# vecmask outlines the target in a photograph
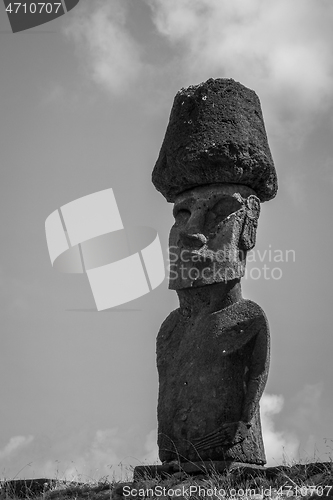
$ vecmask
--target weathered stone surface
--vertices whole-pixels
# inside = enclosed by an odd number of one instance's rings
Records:
[[[163,144],[152,175],[152,180],[155,186],[169,201],[174,202],[177,195],[185,190],[201,185],[213,183],[232,183],[245,185],[253,189],[262,202],[269,200],[275,196],[277,191],[277,178],[268,143],[259,99],[255,92],[231,79],[211,79],[197,86],[191,86],[178,92],[175,98]]]

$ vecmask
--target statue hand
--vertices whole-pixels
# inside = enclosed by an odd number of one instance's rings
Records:
[[[241,421],[237,421],[235,422],[229,422],[221,425],[221,427],[215,431],[212,432],[201,438],[194,440],[194,445],[198,451],[202,450],[209,449],[219,446],[227,446],[234,445],[241,442],[246,438],[248,431],[251,426],[249,423]]]
[[[248,431],[251,426],[250,424],[242,421],[237,421],[235,422],[229,422],[222,425],[222,430],[225,434],[225,444],[236,444],[244,441],[247,436]]]

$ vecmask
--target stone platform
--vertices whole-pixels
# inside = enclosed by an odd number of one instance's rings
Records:
[[[237,470],[243,473],[258,475],[258,472],[266,472],[271,468],[266,468],[262,466],[247,464],[231,461],[201,461],[199,462],[191,462],[181,463],[173,462],[161,465],[150,465],[138,466],[134,468],[133,481],[139,481],[148,478],[161,478],[161,479],[176,475],[180,476],[185,475],[189,476],[208,475],[214,472],[221,474]]]
[[[304,480],[308,479],[313,476],[329,471],[333,478],[333,462],[317,462],[305,464],[297,464],[289,466],[284,465],[268,467],[229,461],[203,461],[201,462],[173,463],[158,465],[148,465],[138,466],[134,468],[133,481],[135,482],[147,479],[160,478],[170,478],[170,476],[176,476],[181,477],[182,475],[191,476],[206,476],[213,473],[224,474],[232,474],[238,477],[263,477],[269,480],[273,480],[280,475],[284,473],[291,476],[296,475]]]
[[[231,490],[242,493],[244,486],[253,492],[246,494],[247,498],[299,498],[313,500],[320,498],[328,500],[333,500],[333,462],[319,462],[304,464],[296,464],[291,466],[283,465],[272,467],[259,466],[234,462],[216,462],[179,463],[139,466],[134,469],[133,482],[123,483],[114,486],[111,496],[112,500],[136,500],[148,495],[152,498],[168,499],[172,497],[185,498],[197,498],[206,496],[202,491],[213,490],[219,490],[213,496],[217,497],[224,487],[226,499]],[[183,489],[184,495],[179,494]],[[285,495],[281,493],[282,489]]]

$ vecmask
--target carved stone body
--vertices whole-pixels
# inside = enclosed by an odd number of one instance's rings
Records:
[[[240,280],[245,273],[246,251],[254,246],[256,225],[260,210],[259,201],[249,187],[222,184],[197,187],[176,197],[174,210],[175,222],[170,232],[169,246],[174,256],[170,274],[169,287],[176,290],[180,301],[180,308],[173,312],[163,324],[157,338],[157,365],[159,374],[158,439],[160,459],[165,462],[177,459],[181,461],[234,461],[262,465],[266,463],[260,425],[259,402],[267,379],[269,360],[269,334],[268,325],[263,312],[259,306],[242,298]]]
[[[267,378],[269,359],[269,331],[266,318],[260,307],[251,301],[242,299],[216,312],[194,311],[192,314],[180,308],[172,312],[162,325],[157,338],[157,362],[160,384],[159,389],[158,412],[159,431],[158,440],[161,461],[168,461],[233,460],[241,462],[262,465],[266,462],[260,426],[259,403]],[[236,435],[239,421],[250,425],[246,437]],[[237,423],[224,430],[223,423]]]

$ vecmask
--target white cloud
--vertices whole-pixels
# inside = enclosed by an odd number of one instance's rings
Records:
[[[104,478],[120,480],[132,480],[133,468],[138,465],[158,463],[157,440],[157,431],[153,430],[144,436],[138,427],[125,430],[116,428],[101,429],[94,431],[86,427],[60,437],[51,439],[40,436],[14,436],[4,448],[0,450],[0,459],[3,469],[0,473],[5,473],[6,477],[27,477],[27,465],[30,470],[28,476],[57,478],[61,479],[87,481],[97,481]],[[33,440],[33,446],[28,446]]]
[[[292,432],[286,431],[279,431],[275,429],[274,416],[281,412],[284,402],[282,395],[277,395],[263,394],[260,405],[262,429],[266,455],[267,461],[267,465],[280,465],[285,461],[290,464],[297,457],[299,444],[298,438]]]
[[[157,463],[157,445],[156,430],[149,432],[143,441],[140,437],[138,431],[133,428],[125,431],[114,428],[96,431],[92,436],[90,431],[86,437],[80,433],[72,439],[68,447],[65,441],[52,447],[49,453],[50,458],[42,463],[33,463],[34,473],[50,478],[55,476],[69,480],[98,480],[105,478],[120,480],[126,480],[132,477],[132,467],[146,463]],[[52,460],[50,456],[57,457],[57,460]],[[133,455],[128,455],[130,449]]]
[[[97,83],[102,85],[112,93],[119,94],[128,89],[142,72],[144,66],[142,62],[139,44],[133,39],[126,27],[126,3],[119,0],[91,0],[81,3],[73,12],[70,22],[65,31],[67,35],[75,41],[79,52],[85,59],[89,76]]]
[[[90,478],[99,479],[108,476],[119,476],[121,472],[121,460],[119,452],[122,444],[122,439],[116,427],[112,429],[100,430],[96,432],[92,442],[86,444],[86,451],[81,455],[73,456],[71,465],[67,466],[64,472],[64,476],[68,479],[85,479]]]
[[[324,109],[333,94],[333,60],[331,56],[333,45],[333,33],[331,28],[333,20],[333,3],[326,0],[319,2],[315,0],[256,0],[188,0],[147,0],[153,10],[154,22],[159,33],[180,49],[182,54],[179,63],[179,69],[183,76],[185,85],[197,83],[210,77],[224,77],[233,78],[256,90],[264,105],[265,116],[271,127],[283,124],[290,133],[291,127],[296,134],[307,132],[313,122],[313,113]]]
[[[3,449],[0,450],[0,458],[1,460],[10,458],[19,451],[28,446],[33,441],[34,437],[30,435],[28,436],[15,436],[11,438],[10,438],[9,442],[5,445]]]
[[[265,118],[270,134],[276,133],[291,141],[299,140],[314,126],[316,114],[331,106],[333,94],[333,60],[331,56],[333,47],[333,3],[329,0],[278,0],[186,0],[144,0],[150,6],[152,18],[156,31],[166,43],[174,49],[153,65],[146,60],[148,53],[155,52],[154,60],[158,61],[159,45],[147,47],[151,40],[155,40],[145,33],[140,42],[133,37],[127,19],[132,14],[131,3],[125,0],[83,0],[71,16],[66,31],[67,35],[75,41],[78,51],[84,59],[89,77],[115,95],[130,91],[134,83],[150,91],[165,86],[165,81],[182,86],[198,83],[212,77],[234,78],[257,92],[262,102]]]

